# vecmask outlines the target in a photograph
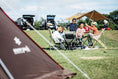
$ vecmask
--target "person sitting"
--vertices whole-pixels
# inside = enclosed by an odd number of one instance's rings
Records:
[[[68,24],[65,28],[66,31],[69,26],[69,31],[75,31],[76,33],[77,27],[76,19],[74,17],[72,20],[72,23]]]
[[[82,22],[78,25],[81,27],[77,29],[76,34],[76,38],[79,39],[80,44],[82,41],[82,39],[84,36],[85,29],[82,27],[84,27],[84,23]]]
[[[104,19],[103,23],[104,21],[104,27],[106,31],[108,26],[108,21]]]
[[[85,25],[91,30],[93,30],[93,35],[98,35],[99,33],[98,29],[97,28],[97,22],[92,22],[90,27],[87,23]]]
[[[93,45],[92,40],[92,38],[98,36],[99,34],[99,32],[96,26],[97,26],[97,22],[92,22],[90,27],[87,23],[85,25],[91,30],[93,30],[93,33],[89,33],[87,37],[89,45],[90,46],[92,46]]]
[[[62,34],[61,34],[63,30],[64,29],[60,26],[58,26],[56,31],[53,32],[52,37],[54,39],[55,43],[65,42],[64,41],[64,39]]]

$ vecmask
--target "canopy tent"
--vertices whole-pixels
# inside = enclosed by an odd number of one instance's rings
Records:
[[[68,77],[72,76],[74,75],[70,72],[66,70],[62,67],[53,59],[37,44],[23,31],[16,25],[14,21],[10,19],[4,11],[0,8],[0,79],[64,79]]]
[[[108,18],[98,12],[94,10],[86,13],[79,13],[72,16],[66,19],[66,20],[70,20],[70,21],[74,18],[79,19],[83,17],[84,16],[85,16],[95,21],[101,20],[108,19]]]

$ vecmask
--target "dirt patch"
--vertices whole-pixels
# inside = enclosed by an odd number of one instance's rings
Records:
[[[104,59],[108,57],[79,57],[82,59],[93,60]]]

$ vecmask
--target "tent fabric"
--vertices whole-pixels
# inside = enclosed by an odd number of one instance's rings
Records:
[[[0,8],[0,58],[4,63],[7,68],[14,78],[15,79],[63,79],[69,76],[73,76],[73,73],[67,71],[62,67],[53,59],[39,46],[24,32],[16,25],[14,21],[10,19],[4,11]],[[64,73],[65,71],[69,73],[66,74]],[[40,78],[43,76],[45,78]],[[46,75],[49,74],[51,75]]]
[[[6,74],[0,64],[0,79],[9,79],[9,78]]]
[[[66,19],[67,20],[72,21],[73,17],[74,18],[78,19],[82,17],[87,13],[80,13],[76,14]]]
[[[95,21],[101,20],[108,19],[108,18],[98,12],[94,10],[86,13],[79,13],[66,19],[67,20],[72,20],[74,18],[79,19],[83,17],[84,16],[85,16]]]

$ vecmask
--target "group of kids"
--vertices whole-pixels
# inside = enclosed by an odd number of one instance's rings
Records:
[[[74,18],[72,19],[72,23],[68,24],[67,26],[65,26],[65,30],[67,30],[69,26],[69,31],[75,31],[75,36],[77,40],[79,40],[80,42],[82,42],[82,38],[86,37],[84,36],[84,33],[89,33],[90,36],[98,35],[99,34],[99,32],[96,26],[97,26],[97,23],[96,22],[91,22],[91,26],[86,23],[84,24],[84,22],[81,22],[79,23],[79,28],[77,27],[78,26],[76,22],[76,19]],[[52,36],[54,40],[56,39],[56,40],[58,39],[60,42],[64,42],[64,37],[63,37],[63,33],[62,32],[63,32],[63,28],[60,26],[57,27],[57,30],[55,32],[53,32]],[[89,30],[92,30],[93,31],[93,33],[89,33]],[[85,26],[84,25],[85,25]]]

